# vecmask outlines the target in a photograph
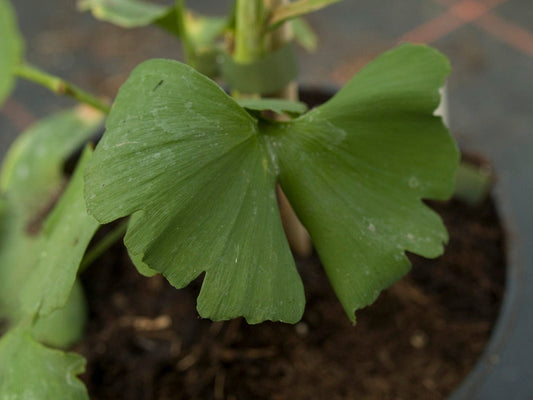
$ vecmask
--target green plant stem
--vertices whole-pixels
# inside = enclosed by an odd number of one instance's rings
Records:
[[[80,88],[56,76],[50,74],[28,64],[23,64],[14,70],[15,74],[19,77],[31,81],[40,85],[59,95],[67,95],[81,102],[89,105],[107,114],[110,112],[110,105],[105,102],[86,92]]]
[[[288,24],[282,24],[275,29],[270,32],[267,36],[268,39],[267,42],[268,51],[274,51],[292,40],[293,36],[291,26]],[[283,0],[265,0],[267,7],[271,11],[269,15],[275,10],[288,4],[289,4],[289,1]]]
[[[236,5],[235,49],[233,56],[235,61],[241,63],[250,63],[256,61],[264,55],[265,18],[266,16],[264,4],[264,0],[237,0]]]
[[[311,241],[305,228],[298,218],[282,189],[278,185],[278,201],[283,224],[288,240],[294,252],[301,256],[309,256],[312,251]],[[293,35],[291,25],[287,23],[283,23],[267,35],[266,45],[268,51],[274,51],[292,41]],[[275,97],[286,100],[297,101],[299,97],[298,92],[298,87],[296,82],[291,82],[277,94]],[[290,2],[287,0],[265,0],[268,9],[272,11],[288,5]],[[275,119],[280,119],[279,116],[274,116]]]
[[[481,204],[487,197],[490,191],[494,181],[494,177],[492,171],[486,167],[475,165],[465,161],[462,161],[458,168],[456,176],[456,185],[454,193],[454,197],[474,206]]]
[[[186,63],[196,69],[195,60],[195,49],[193,44],[190,39],[187,28],[187,21],[186,23],[187,11],[186,6],[184,0],[176,0],[175,5],[177,22],[179,33],[183,46],[183,50],[185,58]]]
[[[80,265],[79,269],[79,273],[81,273],[115,243],[123,237],[126,232],[128,225],[129,219],[121,222],[110,232],[101,240],[86,253]]]

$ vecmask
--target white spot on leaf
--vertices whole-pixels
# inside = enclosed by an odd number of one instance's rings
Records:
[[[409,187],[414,189],[415,188],[419,187],[420,184],[417,178],[415,177],[411,177],[408,182]]]

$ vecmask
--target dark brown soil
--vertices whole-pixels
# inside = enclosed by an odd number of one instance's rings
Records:
[[[242,320],[214,323],[198,318],[194,302],[199,288],[198,282],[183,290],[174,290],[160,276],[148,279],[139,275],[120,249],[87,270],[83,276],[89,299],[91,318],[86,339],[75,348],[88,358],[87,373],[83,376],[93,400],[182,399],[329,399],[366,399],[423,400],[442,399],[457,387],[475,363],[486,343],[499,310],[504,281],[504,242],[496,213],[490,201],[475,209],[456,201],[436,205],[449,228],[451,239],[445,255],[437,260],[425,260],[413,256],[413,272],[384,293],[374,305],[359,312],[357,326],[350,324],[331,289],[316,257],[298,262],[307,293],[307,306],[303,320],[295,326],[272,323],[249,326]]]

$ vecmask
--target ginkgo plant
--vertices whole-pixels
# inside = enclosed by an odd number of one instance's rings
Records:
[[[180,289],[205,272],[197,306],[200,316],[219,321],[243,316],[250,324],[268,320],[296,323],[304,313],[304,290],[285,231],[278,204],[282,192],[307,230],[332,285],[349,319],[355,321],[355,311],[372,303],[381,291],[405,274],[411,267],[405,251],[431,258],[441,254],[448,235],[440,218],[422,200],[448,198],[453,192],[458,161],[458,149],[440,117],[433,115],[440,101],[439,92],[450,70],[448,60],[433,48],[405,43],[377,58],[356,75],[330,101],[310,110],[294,96],[294,82],[297,72],[293,41],[313,48],[315,38],[301,16],[337,1],[331,0],[236,0],[228,18],[195,15],[181,0],[167,7],[137,0],[80,0],[80,8],[91,11],[98,18],[127,28],[155,24],[181,39],[187,64],[165,59],[148,60],[133,70],[111,105],[75,86],[24,62],[24,46],[9,0],[0,0],[0,98],[4,102],[18,78],[31,80],[57,93],[71,96],[85,104],[49,117],[22,134],[9,151],[0,174],[0,317],[9,323],[0,342],[0,393],[2,398],[87,399],[87,391],[75,375],[83,372],[84,358],[61,350],[80,338],[86,314],[84,296],[76,275],[108,244],[125,233],[124,243],[135,266],[144,275],[162,274],[174,286]],[[94,150],[87,145],[70,179],[63,177],[62,164],[77,148],[89,142],[105,120],[105,133]],[[125,222],[87,253],[87,246],[100,225],[124,218]],[[221,81],[227,92],[214,79]]]

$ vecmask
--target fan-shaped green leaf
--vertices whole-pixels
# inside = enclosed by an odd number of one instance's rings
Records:
[[[280,163],[280,181],[283,189],[311,236],[334,288],[348,315],[353,319],[355,310],[372,303],[380,291],[402,276],[411,266],[404,254],[405,250],[427,257],[436,257],[442,253],[442,245],[447,239],[447,233],[439,217],[421,202],[422,198],[445,199],[452,194],[458,158],[456,146],[439,118],[432,115],[439,102],[438,88],[442,86],[449,71],[449,66],[444,56],[427,47],[404,45],[385,54],[370,64],[355,77],[329,102],[285,126],[284,131],[275,133],[276,148]]]
[[[0,0],[0,90],[0,107],[13,88],[15,79],[12,71],[22,62],[24,50],[24,45],[23,40],[19,32],[15,14],[9,0]]]
[[[439,118],[432,116],[438,102],[438,90],[450,69],[444,56],[424,46],[404,45],[382,56],[367,67],[329,102],[292,122],[255,121],[212,82],[185,65],[156,59],[138,67],[121,90],[107,123],[107,131],[88,167],[86,196],[89,209],[102,223],[134,213],[125,241],[136,263],[163,273],[175,287],[182,287],[205,270],[206,275],[198,303],[201,315],[217,319],[244,315],[252,322],[268,319],[295,321],[301,313],[302,291],[282,230],[275,197],[275,185],[277,178],[309,231],[340,300],[352,320],[354,310],[372,302],[381,290],[405,273],[410,265],[404,254],[406,250],[430,257],[440,254],[447,234],[439,218],[421,202],[421,198],[446,198],[452,191],[458,151]]]
[[[31,276],[36,275],[33,279],[40,280],[43,276],[34,274],[41,258],[59,260],[55,267],[61,270],[66,267],[65,273],[69,273],[69,262],[76,264],[76,259],[71,259],[63,252],[78,235],[89,235],[84,229],[92,231],[96,222],[79,218],[84,205],[83,201],[69,211],[66,201],[75,200],[75,196],[70,195],[52,214],[56,216],[47,221],[47,215],[53,207],[65,183],[61,170],[62,164],[71,153],[98,130],[103,116],[99,113],[87,113],[87,110],[77,108],[48,118],[42,121],[21,135],[8,153],[1,172],[0,186],[4,205],[0,225],[0,317],[9,319],[12,323],[21,319],[25,314],[21,308],[19,298],[21,290]],[[58,310],[46,318],[40,318],[36,327],[40,339],[57,346],[63,346],[71,343],[79,338],[85,315],[74,312],[84,310],[84,299],[81,295],[70,298],[64,309]],[[81,229],[63,243],[63,247],[53,243],[59,236],[63,236],[63,232],[74,229]],[[59,286],[57,281],[49,287],[69,292],[73,282],[69,281],[65,286]],[[85,239],[78,241],[75,247],[83,246]],[[78,188],[78,199],[83,194],[82,189]],[[41,229],[43,225],[48,227],[45,234]],[[52,229],[52,220],[56,220],[56,227]],[[77,253],[72,251],[72,257],[77,258]],[[62,305],[67,299],[60,299]],[[70,193],[76,190],[71,189],[66,191]],[[78,177],[78,186],[82,183]]]
[[[9,202],[4,201],[3,211],[0,223],[0,231],[1,235],[0,246],[0,318],[6,318],[13,321],[20,319],[20,309],[18,299],[19,292],[34,264],[38,248],[38,244],[36,240],[27,236],[25,231],[23,222]]]
[[[177,22],[177,5],[173,6],[167,6],[136,0],[78,0],[78,8],[83,11],[90,10],[95,18],[125,28],[131,28],[142,27],[154,24],[176,36],[180,36],[180,29]]]
[[[158,20],[163,19],[173,12],[174,7],[170,7],[138,0],[78,0],[78,7],[83,11],[90,10],[95,18],[127,28],[146,26],[156,22]]]
[[[44,251],[42,237],[29,235],[24,229],[24,224],[16,212],[6,201],[0,222],[0,319],[7,319],[10,324],[15,324],[26,316],[20,305],[20,292],[38,264],[39,254]],[[38,318],[34,327],[35,336],[41,341],[56,347],[65,347],[77,341],[81,336],[86,318],[85,300],[81,287],[75,285],[72,296],[68,298],[67,304],[62,308],[45,317]],[[58,265],[60,269],[63,264]]]
[[[79,265],[87,247],[98,226],[97,222],[87,214],[83,192],[83,171],[85,164],[90,157],[92,151],[88,147],[82,157],[76,170],[60,200],[45,222],[42,232],[42,243],[37,265],[33,269],[24,286],[21,293],[21,300],[22,306],[29,315],[38,314],[42,316],[48,315],[54,311],[65,306],[75,281]]]
[[[87,391],[82,382],[76,377],[85,370],[85,360],[79,355],[50,349],[38,343],[32,338],[29,328],[16,328],[5,335],[0,341],[0,398],[14,400],[89,400]]]
[[[214,319],[225,319],[243,315],[252,323],[267,319],[296,322],[303,312],[303,289],[283,233],[275,195],[276,171],[255,120],[211,81],[184,64],[165,60],[151,60],[139,66],[121,89],[106,124],[106,133],[98,146],[86,173],[86,197],[89,210],[102,222],[136,213],[129,227],[125,242],[132,256],[165,275],[174,286],[183,287],[202,272],[206,273],[198,305],[200,315]]]
[[[62,167],[65,160],[95,134],[100,128],[104,118],[103,114],[86,106],[80,106],[69,110],[61,112],[40,121],[21,134],[10,148],[3,163],[0,173],[0,191],[9,198],[10,202],[19,209],[23,219],[27,222],[33,220],[37,221],[42,214],[49,210],[64,186],[65,182],[62,172]]]

